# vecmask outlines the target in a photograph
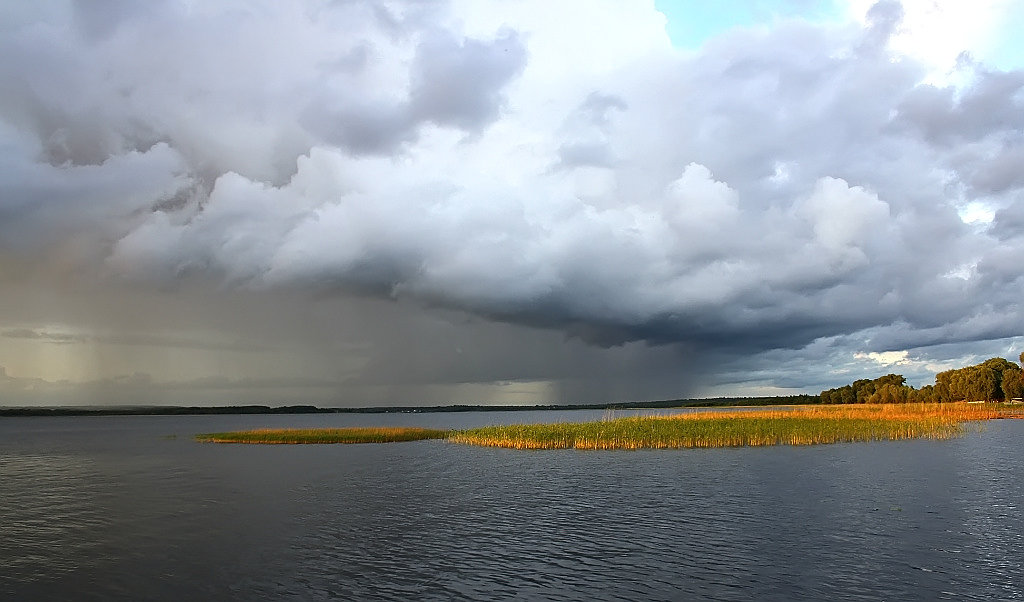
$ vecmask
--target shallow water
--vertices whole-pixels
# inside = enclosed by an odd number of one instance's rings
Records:
[[[411,425],[461,427],[498,423],[600,418],[601,411],[368,415],[0,418],[0,600],[345,599],[678,600],[687,599],[754,600],[833,599],[856,600],[1024,600],[1024,521],[1018,517],[1024,488],[1024,420],[993,421],[960,439],[794,447],[614,452],[522,451],[469,447],[434,441],[373,445],[267,446],[198,444],[190,439],[194,433],[265,426]]]

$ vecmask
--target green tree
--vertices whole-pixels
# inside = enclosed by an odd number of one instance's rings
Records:
[[[970,367],[966,370],[964,386],[966,395],[964,399],[968,401],[985,401],[1001,399],[1002,393],[1000,386],[1000,374],[988,366],[980,365]]]
[[[868,399],[868,403],[894,404],[897,403],[906,403],[909,397],[911,388],[906,386],[894,384],[890,382],[881,385],[876,390]]]
[[[939,402],[938,394],[934,385],[926,385],[918,389],[911,389],[908,401],[915,403],[935,403]]]
[[[958,369],[944,371],[936,375],[936,387],[941,401],[979,401],[1000,400],[1004,398],[1004,394],[1001,384],[1005,373],[1020,370],[1016,365],[1003,358],[992,358],[979,364]]]
[[[1024,370],[1008,370],[1003,372],[1001,386],[1004,400],[1009,400],[1017,398],[1024,398]]]
[[[1008,372],[1018,372],[1020,367],[1004,358],[992,358],[980,364],[982,368],[991,370],[993,372],[997,382],[993,394],[989,399],[1006,399],[1002,387],[1002,382]]]
[[[906,385],[906,379],[902,375],[890,374],[874,379],[858,379],[850,385],[822,391],[820,396],[822,403],[904,403],[908,402],[937,403],[963,401],[992,401],[1024,397],[1024,369],[1005,359],[996,357],[975,365],[941,372],[936,375],[934,385],[926,385],[919,390]],[[1024,366],[1024,352],[1019,356]]]
[[[875,389],[873,381],[866,379],[857,379],[852,385],[855,403],[866,403],[868,398],[873,394]]]

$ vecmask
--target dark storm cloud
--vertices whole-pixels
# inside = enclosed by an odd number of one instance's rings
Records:
[[[612,167],[614,163],[614,158],[605,144],[601,143],[568,143],[561,146],[558,150],[559,166],[564,167],[592,166],[597,167]]]
[[[468,132],[476,132],[497,117],[502,102],[501,89],[524,68],[527,51],[514,31],[506,31],[492,42],[487,43],[475,40],[460,40],[447,33],[431,33],[418,47],[411,71],[410,111],[415,118],[460,128]]]
[[[878,3],[864,28],[789,21],[722,34],[692,54],[642,44],[656,32],[622,26],[617,66],[586,63],[552,74],[554,41],[510,23],[482,30],[441,3],[333,3],[147,4],[82,2],[69,11],[51,7],[0,35],[0,252],[35,256],[41,265],[168,288],[190,279],[208,279],[229,290],[298,290],[388,298],[558,333],[599,347],[644,344],[703,350],[726,357],[806,349],[823,340],[884,352],[953,340],[1011,337],[1024,321],[1015,257],[1024,253],[1020,219],[1024,73],[962,62],[968,82],[956,88],[924,83],[924,66],[892,55],[887,45],[903,14],[897,2]],[[565,44],[604,43],[565,23]],[[544,375],[538,366],[521,365],[525,374]]]
[[[99,164],[71,164],[56,166],[38,158],[46,154],[39,145],[0,125],[0,135],[7,134],[0,142],[0,217],[0,250],[20,252],[33,252],[48,248],[81,231],[88,230],[103,239],[111,223],[150,209],[154,204],[167,200],[189,184],[190,178],[179,154],[165,144],[156,145],[145,152],[129,152],[108,157]],[[108,236],[117,236],[116,230]]]
[[[867,26],[863,37],[857,46],[858,51],[870,53],[879,53],[884,50],[890,39],[896,31],[905,13],[899,0],[880,0],[869,8],[866,17]]]
[[[1015,239],[1019,239],[1024,238],[1024,195],[1018,195],[1018,198],[1010,205],[999,210],[995,213],[993,222],[990,230],[994,236],[1001,240],[1006,240],[1011,242]]]
[[[419,128],[426,123],[456,127],[469,134],[477,134],[497,117],[503,102],[502,89],[525,65],[525,48],[513,32],[507,32],[490,42],[470,39],[458,39],[446,32],[430,31],[416,48],[415,57],[409,69],[410,88],[408,98],[381,102],[366,103],[358,99],[346,99],[342,108],[332,108],[338,98],[324,96],[308,107],[302,117],[303,125],[326,141],[334,143],[357,154],[388,154],[399,150],[402,145],[417,140]],[[360,56],[365,56],[365,48],[361,48]],[[366,66],[363,59],[357,66]]]
[[[626,111],[628,107],[622,98],[593,91],[566,120],[560,133],[564,141],[558,150],[558,168],[590,167],[611,168],[617,162],[614,153],[608,146],[608,135],[612,126],[612,117],[616,111]]]
[[[593,124],[599,126],[604,126],[608,125],[612,110],[624,111],[628,109],[628,105],[619,97],[598,92],[593,92],[587,96],[585,100],[580,106],[579,112],[589,121]]]
[[[416,123],[409,114],[408,107],[404,105],[384,106],[379,105],[361,106],[353,106],[337,110],[324,110],[319,103],[308,109],[303,117],[303,124],[312,131],[316,131],[325,140],[343,147],[357,154],[387,154],[396,150],[403,144],[414,140],[417,136]]]
[[[999,133],[1007,134],[1024,130],[1024,100],[1019,93],[1024,87],[1024,71],[992,72],[978,67],[976,82],[961,95],[951,87],[941,88],[925,85],[916,87],[901,105],[899,121],[903,120],[918,129],[929,142],[948,146],[977,141]]]

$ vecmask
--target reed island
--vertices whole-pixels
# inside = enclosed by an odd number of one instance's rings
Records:
[[[273,429],[200,434],[195,437],[202,442],[281,444],[314,443],[375,443],[438,439],[453,443],[520,449],[659,449],[821,444],[922,438],[945,439],[963,434],[970,425],[998,418],[1024,418],[1024,405],[1019,397],[1024,391],[1021,367],[998,357],[977,365],[937,374],[936,384],[915,389],[906,385],[904,376],[892,374],[821,392],[819,404],[777,408],[733,408],[697,411],[677,410],[659,414],[619,417],[608,415],[600,421],[486,426],[472,429],[452,430],[403,427],[381,428]]]
[[[268,429],[196,435],[199,441],[221,443],[290,444],[309,443],[377,443],[435,439],[442,439],[452,443],[521,449],[657,449],[819,444],[921,438],[945,439],[963,434],[968,423],[992,419],[1024,417],[1024,409],[1003,404],[950,403],[946,404],[899,404],[848,406],[811,406],[764,410],[706,411],[612,418],[592,422],[487,426],[463,430],[442,430],[403,427],[387,428]]]

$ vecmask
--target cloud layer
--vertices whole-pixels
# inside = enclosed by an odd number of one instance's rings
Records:
[[[643,342],[736,357],[829,345],[864,353],[1021,336],[1024,234],[1024,74],[961,60],[963,87],[928,85],[924,66],[892,52],[888,43],[903,13],[894,1],[874,5],[864,26],[782,21],[770,28],[736,29],[689,53],[670,47],[661,16],[647,3],[583,3],[555,19],[543,2],[483,8],[481,3],[187,3],[82,3],[8,7],[0,33],[0,240],[0,253],[46,270],[58,264],[93,278],[168,289],[195,278],[240,290],[296,290],[377,296],[558,332],[599,347]]]

